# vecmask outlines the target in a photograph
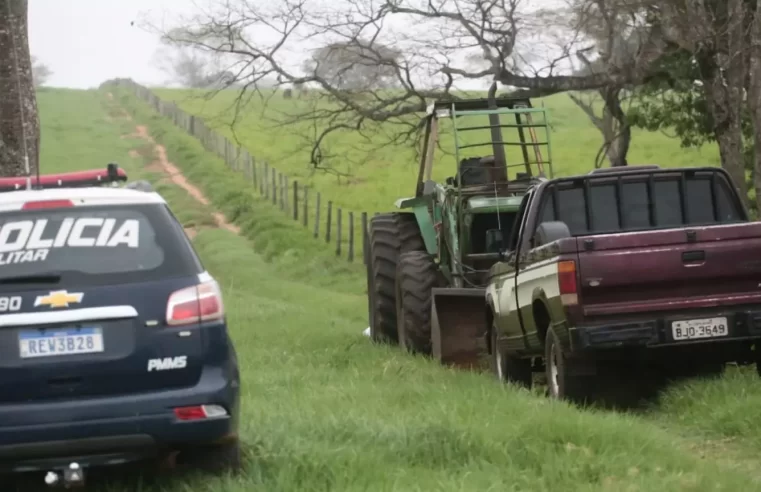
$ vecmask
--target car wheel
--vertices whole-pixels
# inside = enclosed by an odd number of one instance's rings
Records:
[[[593,377],[579,375],[576,367],[581,362],[567,356],[555,331],[551,328],[547,333],[545,345],[545,364],[548,393],[551,398],[566,400],[582,404],[587,402],[591,395],[594,384]]]
[[[505,354],[498,346],[497,340],[498,332],[496,326],[493,326],[491,332],[491,362],[492,372],[499,381],[506,383],[512,383],[525,388],[531,388],[533,380],[533,376],[530,359],[522,359]]]

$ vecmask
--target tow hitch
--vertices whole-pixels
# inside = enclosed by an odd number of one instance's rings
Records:
[[[65,488],[72,488],[83,487],[85,483],[85,475],[83,470],[78,463],[74,462],[68,465],[62,472],[56,471],[49,471],[45,476],[45,484],[51,487],[62,486]]]

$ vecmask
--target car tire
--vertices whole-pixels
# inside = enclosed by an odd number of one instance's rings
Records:
[[[409,251],[423,251],[425,247],[415,216],[410,213],[385,213],[371,218],[369,226],[369,256],[367,260],[367,282],[370,337],[374,342],[393,344],[398,344],[396,301],[396,270],[399,257],[402,253]]]
[[[432,350],[431,331],[431,318],[432,288],[443,285],[443,279],[432,256],[425,251],[409,251],[401,254],[397,265],[396,280],[396,291],[395,295],[396,303],[398,340],[400,347],[409,352],[426,355],[430,355]]]
[[[242,454],[239,439],[234,441],[188,449],[180,452],[178,458],[178,462],[193,469],[215,474],[228,472],[236,473],[240,471],[242,467]]]
[[[579,404],[584,404],[591,398],[592,389],[595,382],[593,377],[577,374],[576,367],[580,362],[569,357],[563,348],[559,338],[553,328],[550,328],[546,336],[545,345],[545,366],[548,389],[548,394],[550,398],[570,401]]]
[[[499,348],[497,340],[498,336],[498,330],[496,326],[492,326],[490,339],[491,352],[490,363],[492,372],[499,382],[510,383],[529,389],[533,386],[533,374],[531,366],[531,359],[523,359],[508,355],[504,351]]]

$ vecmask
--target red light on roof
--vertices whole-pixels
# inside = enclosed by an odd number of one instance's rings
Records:
[[[115,174],[109,174],[109,169],[102,169],[83,171],[53,174],[41,175],[38,180],[36,176],[32,176],[30,179],[32,187],[39,188],[53,188],[83,186],[96,186],[115,181],[127,181],[127,175],[123,169],[117,168]],[[27,181],[27,177],[14,177],[10,178],[0,178],[0,191],[7,191],[22,190],[26,188]]]
[[[70,200],[64,199],[60,199],[58,200],[44,200],[27,202],[22,206],[22,210],[39,209],[62,208],[73,207],[74,203]]]

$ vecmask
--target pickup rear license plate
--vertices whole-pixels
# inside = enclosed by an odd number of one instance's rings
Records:
[[[72,355],[104,352],[102,329],[98,327],[83,327],[79,328],[51,329],[42,331],[38,330],[24,330],[19,332],[19,340],[20,358],[26,358]]]
[[[729,335],[728,325],[728,321],[726,317],[719,317],[715,318],[711,318],[690,320],[676,321],[672,323],[672,334],[675,341],[722,337]]]

